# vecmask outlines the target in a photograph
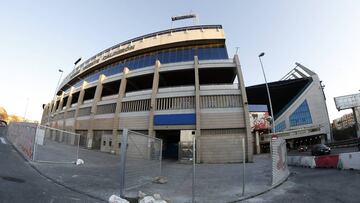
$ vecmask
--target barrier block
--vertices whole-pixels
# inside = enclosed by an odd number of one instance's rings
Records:
[[[323,156],[316,156],[315,158],[316,168],[337,168],[339,159],[339,155],[325,155]]]
[[[315,161],[315,157],[313,156],[303,156],[302,158],[301,156],[300,165],[304,167],[315,168],[316,164]]]
[[[355,152],[351,153],[341,153],[339,156],[338,168],[343,169],[351,169],[360,170],[360,152]]]
[[[288,155],[287,160],[288,165],[295,166],[301,165],[300,164],[300,157],[298,156],[289,156]]]
[[[294,165],[294,156],[289,156],[288,155],[287,160],[288,165]]]

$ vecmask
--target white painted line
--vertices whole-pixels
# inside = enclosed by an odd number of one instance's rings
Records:
[[[4,138],[0,137],[0,139],[3,144],[7,144]]]

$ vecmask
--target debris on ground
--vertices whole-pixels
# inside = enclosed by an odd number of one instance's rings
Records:
[[[83,163],[85,162],[81,159],[77,159],[76,164],[77,165],[85,164]]]
[[[139,203],[167,203],[167,201],[163,200],[160,194],[153,194],[153,196],[147,195],[144,193],[140,191],[139,192]]]
[[[110,196],[109,201],[109,203],[129,203],[129,201],[125,199],[123,199],[120,197],[115,195],[111,195],[113,196]]]
[[[154,178],[153,183],[164,184],[168,182],[167,178],[162,176],[158,176]]]

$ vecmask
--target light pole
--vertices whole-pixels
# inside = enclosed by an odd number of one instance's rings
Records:
[[[264,78],[267,91],[268,97],[270,108],[272,120],[272,135],[276,134],[275,133],[275,119],[273,113],[272,102],[270,93],[269,88],[266,77],[261,58],[262,57],[266,54],[263,52],[261,53],[260,53],[258,57],[259,57],[259,59],[261,66]],[[272,140],[272,137],[271,138]]]
[[[63,70],[62,69],[58,69],[59,70],[57,71],[61,73],[57,84],[56,86],[54,95],[53,99],[56,103],[56,99],[55,101],[56,98],[56,96],[57,90],[59,85],[63,74]],[[50,125],[50,119],[51,111],[49,111],[48,120],[48,125]],[[56,108],[56,105],[55,106]]]

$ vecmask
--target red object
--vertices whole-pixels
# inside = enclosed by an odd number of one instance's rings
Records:
[[[324,155],[322,156],[316,156],[315,158],[316,168],[337,168],[339,159],[339,155]]]
[[[278,137],[275,133],[273,136],[272,134],[272,139],[274,140],[278,139]]]

